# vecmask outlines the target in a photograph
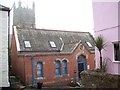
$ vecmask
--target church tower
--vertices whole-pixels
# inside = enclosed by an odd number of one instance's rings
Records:
[[[14,11],[13,20],[13,25],[21,28],[35,28],[35,2],[32,3],[32,8],[26,7],[22,7],[22,2],[19,0],[18,5],[18,7],[14,7]]]

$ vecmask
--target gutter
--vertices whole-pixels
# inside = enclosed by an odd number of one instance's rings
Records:
[[[27,50],[22,50],[18,52],[60,52],[60,50],[31,50],[33,51]]]

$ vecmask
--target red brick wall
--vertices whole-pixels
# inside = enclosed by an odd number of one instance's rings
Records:
[[[77,66],[77,61],[76,56],[79,52],[79,51],[78,47],[74,52],[73,54],[61,55],[54,55],[46,56],[48,55],[44,56],[43,55],[41,56],[34,56],[34,60],[35,64],[34,69],[34,73],[35,77],[33,78],[37,78],[37,70],[36,66],[38,61],[41,61],[46,64],[43,64],[43,74],[45,78],[41,79],[41,81],[47,83],[45,84],[50,83],[48,84],[53,83],[58,81],[59,83],[60,81],[61,80],[70,79],[74,77],[74,72],[75,68],[77,73],[75,74],[78,75]],[[64,59],[65,57],[68,61],[69,59],[68,66],[68,75],[62,76],[58,77],[60,76],[56,76],[55,71],[55,65],[54,63],[56,59],[62,59],[60,60]],[[26,81],[27,83],[25,84],[30,84],[32,80],[31,81],[32,75],[32,68],[31,57],[24,57],[25,64],[25,71]],[[86,54],[88,55],[87,64],[89,64],[91,69],[94,68],[94,54],[90,54],[85,48],[84,51],[86,56]],[[20,56],[19,59],[21,58],[22,59]],[[23,70],[24,68],[24,67],[22,68]]]
[[[12,41],[11,53],[11,57],[12,61],[11,59],[12,70],[16,75],[17,73],[17,65],[18,67],[17,62],[18,59],[17,54],[17,50],[15,40],[15,36],[13,32]]]
[[[35,63],[34,69],[34,73],[35,77],[33,78],[37,78],[37,70],[36,66],[38,61],[42,61],[43,63],[43,76],[46,78],[41,80],[48,83],[51,83],[57,80],[58,81],[60,79],[64,79],[62,80],[66,79],[73,78],[73,73],[74,75],[73,71],[74,73],[74,68],[76,68],[76,62],[74,62],[75,57],[74,59],[71,54],[70,56],[68,55],[64,56],[66,55],[61,55],[57,56],[35,56],[34,59],[34,65]],[[59,75],[57,78],[55,71],[55,65],[54,63],[56,59],[60,58],[58,59],[63,59],[65,58],[69,60],[68,65],[68,75],[67,75],[63,77],[59,77]],[[32,73],[32,68],[31,57],[26,57],[24,58],[25,64],[25,68],[26,82],[28,82],[25,84],[31,83]],[[22,68],[20,69],[24,69],[24,68]],[[20,56],[19,58],[21,58]]]
[[[25,82],[23,81],[25,81],[25,78],[24,75],[25,77],[24,72],[24,58],[22,57],[18,57],[18,55],[16,54],[18,54],[16,46],[15,36],[13,32],[12,41],[11,54],[11,63],[12,69],[11,67],[13,74],[14,74],[21,79],[21,81]]]
[[[90,69],[94,69],[95,67],[95,62],[94,57],[95,59],[95,54],[91,54],[87,49],[84,49],[85,54],[86,58],[86,61],[87,65],[90,65]],[[87,57],[88,57],[88,58],[87,59]]]

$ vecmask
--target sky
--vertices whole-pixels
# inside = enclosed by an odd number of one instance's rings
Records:
[[[93,21],[92,4],[92,0],[34,0],[35,1],[35,5],[36,11],[35,10],[36,16],[36,28],[41,29],[48,29],[59,30],[76,31],[89,32],[93,35],[94,35],[93,26],[94,25]],[[7,6],[11,8],[12,8],[14,2],[16,2],[16,6],[19,0],[0,0],[0,4]],[[23,5],[23,6],[27,6],[31,8],[33,0],[25,0],[21,0]]]

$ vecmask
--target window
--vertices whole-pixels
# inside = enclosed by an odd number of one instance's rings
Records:
[[[67,74],[67,60],[63,60],[62,63],[62,74],[65,75]]]
[[[54,41],[51,41],[49,42],[51,47],[54,48],[56,47],[56,45]]]
[[[31,45],[29,41],[24,41],[25,47],[28,48],[26,47],[31,47]]]
[[[92,46],[90,42],[86,42],[89,47],[91,48]]]
[[[120,42],[118,43],[114,43],[114,55],[115,61],[120,61]]]
[[[38,78],[43,77],[43,63],[42,62],[38,62],[37,65],[37,76]]]
[[[57,61],[55,62],[56,66],[56,74],[57,76],[60,75],[60,61]]]

